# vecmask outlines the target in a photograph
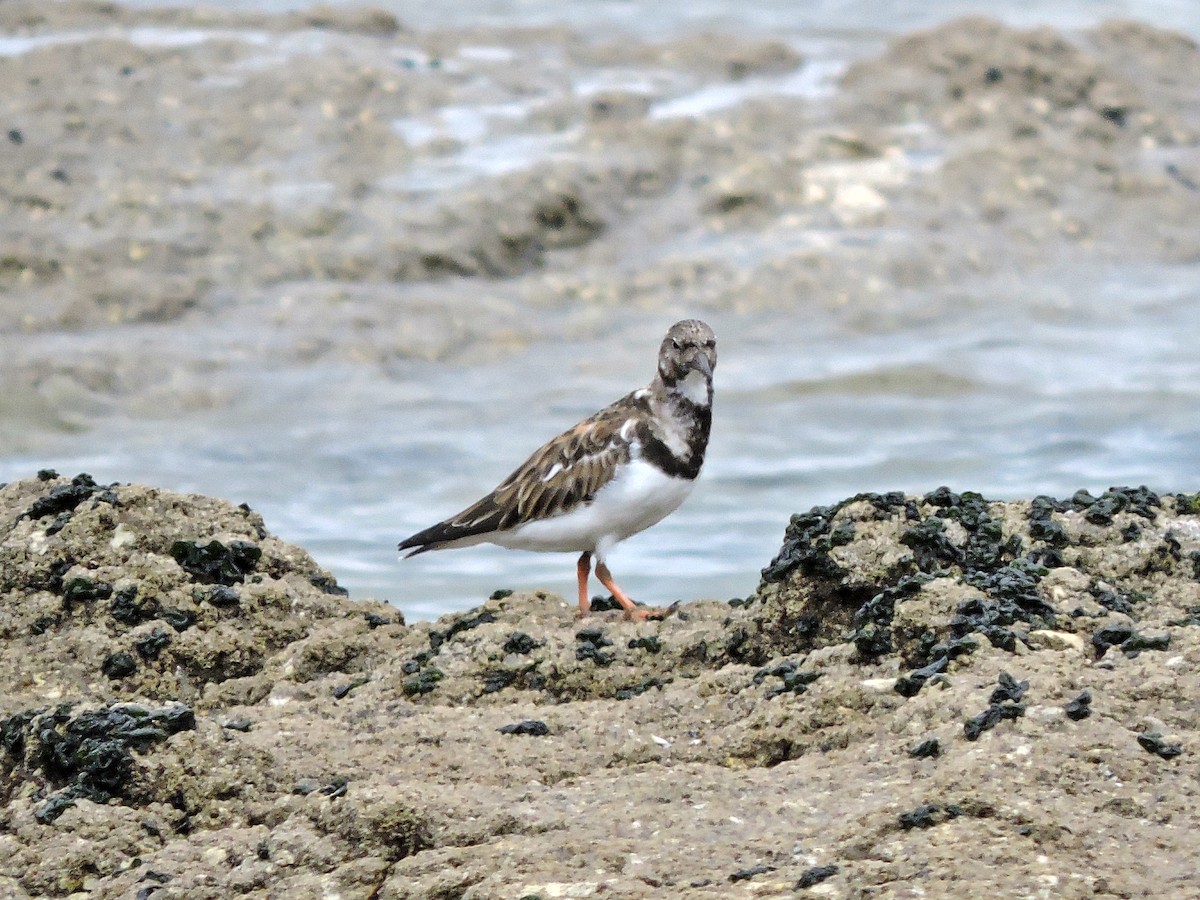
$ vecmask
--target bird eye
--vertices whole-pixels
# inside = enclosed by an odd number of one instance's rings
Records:
[[[672,339],[672,343],[673,349],[677,350],[681,349],[680,342],[676,339]]]

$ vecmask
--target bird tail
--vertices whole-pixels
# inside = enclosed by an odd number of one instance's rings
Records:
[[[399,543],[398,551],[412,550],[404,556],[407,558],[428,551],[474,544],[486,539],[484,536],[501,529],[504,524],[504,512],[496,502],[494,492],[459,514],[416,533]]]
[[[494,522],[488,521],[475,521],[465,525],[459,524],[454,520],[448,520],[425,529],[398,543],[398,551],[410,551],[403,556],[407,558],[430,551],[478,543],[481,537],[496,530]]]
[[[403,554],[402,558],[406,559],[422,553],[438,549],[443,545],[436,543],[432,543],[418,546],[414,549],[409,549],[413,546],[407,542],[403,542],[398,545],[398,550],[402,551],[409,550],[409,552]]]
[[[408,558],[426,552],[439,549],[447,543],[446,537],[439,536],[438,532],[445,529],[447,523],[441,523],[415,534],[399,543],[397,549],[401,551],[410,551],[403,554],[403,558]]]

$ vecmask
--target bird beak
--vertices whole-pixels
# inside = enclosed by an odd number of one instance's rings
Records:
[[[713,369],[707,357],[704,353],[697,353],[690,359],[689,368],[702,372],[706,377],[711,380],[713,376]]]

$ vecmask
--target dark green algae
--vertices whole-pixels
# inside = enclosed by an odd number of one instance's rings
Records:
[[[24,711],[0,721],[0,744],[4,752],[4,764],[10,771],[15,767],[44,784],[47,793],[44,801],[35,809],[35,817],[43,824],[50,824],[81,797],[100,803],[116,798],[128,799],[135,780],[133,750],[142,752],[181,731],[194,729],[196,721],[192,709],[182,704],[153,708],[131,703],[115,703],[105,707],[74,713],[70,704]]]
[[[1163,499],[1147,487],[1111,487],[1098,498],[1081,489],[1065,501],[1041,494],[1029,502],[1028,543],[1022,534],[1005,532],[1004,523],[992,516],[991,502],[975,491],[958,493],[942,486],[916,501],[899,492],[858,494],[831,506],[819,506],[791,518],[779,553],[763,571],[761,587],[787,581],[799,574],[808,580],[821,608],[834,604],[851,611],[844,638],[852,642],[865,661],[894,651],[890,628],[897,602],[913,597],[932,579],[950,576],[981,591],[984,596],[961,602],[950,625],[951,641],[939,641],[932,631],[921,637],[907,658],[922,682],[937,671],[918,671],[964,650],[955,640],[982,633],[992,645],[1012,652],[1030,629],[1062,627],[1058,613],[1043,598],[1038,586],[1051,569],[1063,565],[1061,550],[1071,542],[1064,526],[1052,514],[1078,511],[1089,524],[1110,527],[1118,513],[1128,513],[1154,522]],[[866,503],[878,519],[902,519],[906,525],[898,541],[911,552],[907,560],[874,582],[856,582],[831,552],[856,538],[855,522],[835,523],[839,512],[851,504]],[[808,611],[784,623],[796,646],[780,648],[785,652],[812,648],[819,629],[816,612]],[[1128,613],[1138,599],[1094,584],[1091,592],[1103,607]],[[1175,496],[1176,510],[1187,514],[1200,514],[1200,494]],[[953,539],[947,530],[954,521],[966,532],[966,540]],[[1169,534],[1160,554],[1172,555]],[[1159,649],[1153,643],[1135,649]],[[910,682],[901,692],[906,694],[915,686]]]
[[[255,571],[262,556],[262,550],[254,543],[240,540],[231,541],[227,544],[214,539],[206,542],[186,540],[177,540],[170,546],[170,554],[183,569],[190,574],[195,581],[227,587],[243,582],[247,576]]]
[[[839,639],[829,631],[828,621],[840,615],[844,624],[840,637],[854,644],[858,658],[866,663],[898,650],[911,669],[896,680],[895,691],[911,698],[927,683],[943,675],[955,657],[973,652],[980,634],[996,648],[1013,653],[1033,629],[1077,631],[1068,617],[1045,601],[1040,584],[1052,569],[1065,565],[1063,551],[1072,545],[1071,534],[1055,514],[1078,513],[1089,526],[1108,530],[1120,525],[1122,542],[1140,539],[1144,530],[1137,520],[1156,521],[1164,499],[1144,486],[1111,488],[1098,497],[1079,490],[1066,501],[1043,495],[1030,500],[1025,535],[993,513],[990,502],[977,492],[957,493],[943,486],[914,501],[897,492],[863,494],[792,517],[778,556],[763,570],[759,596],[771,584],[783,584],[800,593],[775,605],[776,622],[763,625],[776,653],[798,653]],[[893,621],[897,604],[915,598],[929,581],[949,577],[981,593],[959,602],[949,623],[949,635],[929,629],[901,648],[894,645]],[[901,529],[898,541],[910,554],[867,578],[840,563],[835,550],[856,539],[856,523],[837,516],[848,505],[865,503],[866,512],[857,509],[858,522],[892,519]],[[1023,696],[1028,685],[1004,673],[985,710],[963,722],[964,737],[971,742],[1003,721],[1024,716]],[[1169,648],[1169,635],[1142,635],[1129,625],[1105,623],[1092,638],[1098,655],[1115,646],[1127,656]],[[1129,616],[1146,597],[1094,580],[1087,591],[1105,610]],[[1150,555],[1150,565],[1169,573],[1181,560],[1178,543],[1168,529]],[[1200,493],[1174,495],[1176,515],[1200,515]],[[1066,706],[1067,715],[1076,722],[1090,714],[1091,693],[1084,691]],[[1148,738],[1142,745],[1159,756],[1159,744]],[[1194,554],[1195,577],[1200,581],[1200,554]],[[925,741],[921,751],[937,752]],[[963,530],[949,533],[952,521]]]
[[[792,517],[779,555],[762,573],[763,584],[783,581],[796,571],[829,584],[829,592],[857,605],[846,638],[854,643],[862,659],[872,659],[895,650],[889,633],[897,601],[916,595],[924,584],[939,576],[958,575],[965,583],[980,589],[988,599],[963,602],[951,626],[953,638],[981,632],[995,645],[1012,650],[1017,639],[1010,626],[1019,621],[1046,628],[1055,613],[1037,593],[1037,583],[1048,571],[1033,554],[1025,555],[1021,536],[1004,534],[1002,523],[992,517],[987,500],[975,492],[956,493],[943,487],[925,495],[920,505],[899,492],[860,494],[829,507],[816,507],[808,513]],[[866,500],[880,519],[902,518],[908,524],[898,540],[910,550],[910,559],[881,584],[851,584],[848,572],[829,553],[854,539],[854,525],[850,521],[833,528],[834,517],[846,506]],[[914,661],[925,666],[953,652],[949,646],[937,642],[932,633]],[[947,525],[954,520],[968,533],[964,544],[955,543],[947,533]],[[1041,507],[1034,507],[1034,515],[1041,515]],[[922,515],[921,506],[933,511]]]
[[[1013,676],[1003,671],[998,678],[998,685],[990,695],[988,708],[964,723],[964,735],[968,741],[975,741],[986,731],[994,727],[1001,721],[1015,719],[1024,715],[1026,707],[1022,700],[1030,684],[1026,681],[1018,682]]]
[[[111,641],[94,662],[99,672],[116,688],[154,697],[161,681],[173,686],[177,671],[193,681],[219,681],[259,671],[265,657],[262,652],[242,652],[261,637],[270,649],[303,630],[296,625],[256,627],[229,638],[220,652],[213,653],[200,643],[177,644],[173,636],[201,623],[207,628],[220,621],[258,617],[262,600],[256,599],[249,610],[241,608],[250,593],[242,585],[299,573],[324,594],[345,594],[332,577],[320,571],[297,571],[296,564],[264,549],[252,539],[194,539],[212,526],[195,522],[186,509],[177,531],[150,538],[142,549],[173,558],[181,570],[153,573],[156,563],[114,571],[112,558],[103,574],[92,571],[109,550],[111,531],[128,516],[136,522],[160,502],[156,494],[132,485],[102,485],[85,472],[66,480],[50,469],[37,472],[40,491],[22,504],[10,527],[28,520],[52,537],[47,553],[28,556],[21,566],[1,566],[0,591],[45,592],[60,598],[25,626],[30,637],[48,636],[77,627],[100,627]],[[235,527],[247,526],[251,536],[266,540],[267,533],[250,508],[243,505],[232,511]],[[150,622],[149,634],[128,634],[132,629]],[[175,696],[171,686],[161,696]]]

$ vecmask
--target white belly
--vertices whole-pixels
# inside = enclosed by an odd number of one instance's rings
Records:
[[[594,552],[601,559],[614,544],[653,525],[678,508],[690,493],[694,485],[694,480],[670,477],[651,464],[634,459],[618,477],[602,488],[591,503],[579,506],[570,512],[548,519],[526,523],[510,530],[489,535],[486,540],[507,548],[543,551]]]

